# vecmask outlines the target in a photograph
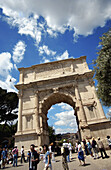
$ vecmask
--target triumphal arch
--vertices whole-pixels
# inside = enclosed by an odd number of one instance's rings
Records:
[[[104,113],[100,102],[96,94],[93,79],[93,71],[89,69],[86,60],[86,55],[76,59],[72,58],[64,60],[47,63],[36,65],[26,68],[19,68],[20,73],[20,77],[19,81],[16,86],[19,91],[18,95],[19,97],[19,102],[18,125],[18,129],[15,135],[15,144],[20,148],[23,144],[27,150],[32,142],[37,146],[50,143],[49,142],[47,116],[48,111],[52,105],[63,102],[68,104],[74,108],[74,114],[76,115],[78,127],[82,138],[90,138],[91,136],[96,137],[100,136],[102,138],[108,135],[111,135],[111,127],[110,123],[106,118]]]

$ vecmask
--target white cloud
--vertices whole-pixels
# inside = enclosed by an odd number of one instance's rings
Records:
[[[14,85],[16,81],[16,79],[9,75],[8,75],[5,81],[0,80],[0,87],[4,88],[2,89],[7,89],[8,92],[17,92],[17,90],[14,86]]]
[[[14,66],[15,70],[17,70],[17,65],[15,63]]]
[[[76,37],[79,35],[84,35],[86,36],[93,33],[93,30],[99,26],[103,27],[108,19],[111,19],[111,1],[109,0],[106,1],[102,0],[94,0],[96,1],[88,0],[69,0],[58,0],[54,1],[50,0],[40,0],[42,1],[36,0],[23,0],[25,1],[16,0],[16,2],[11,0],[1,0],[0,2],[0,6],[3,10],[3,13],[8,16],[7,20],[11,25],[19,27],[18,28],[18,33],[22,34],[29,35],[36,40],[37,43],[39,43],[41,39],[41,35],[37,36],[38,31],[40,32],[45,30],[45,28],[42,24],[43,28],[39,27],[37,21],[39,16],[40,16],[44,17],[45,21],[46,23],[47,21],[47,26],[46,30],[52,37],[54,32],[55,32],[55,36],[57,32],[64,33],[66,29],[73,29],[74,31],[74,37]]]
[[[40,46],[38,50],[40,55],[46,54],[47,55],[51,55],[53,56],[57,53],[54,51],[49,49],[48,46],[44,45],[42,46]]]
[[[61,112],[52,115],[51,114],[49,118],[51,117],[53,120],[54,128],[56,133],[68,133],[66,132],[74,133],[78,131],[78,125],[77,127],[76,117],[74,115],[74,109],[69,105],[65,103],[61,103],[57,104],[54,106],[55,110],[59,110]],[[50,123],[52,123],[51,121]]]
[[[55,116],[57,119],[57,121],[55,123],[56,126],[61,126],[76,127],[77,126],[76,119],[76,117],[74,115],[74,110],[72,109],[70,110],[58,113],[55,114]]]
[[[24,42],[23,41],[19,41],[15,46],[13,50],[13,56],[12,57],[15,63],[20,63],[23,59],[25,51],[26,46]]]
[[[76,128],[68,128],[62,129],[64,128],[55,128],[55,132],[56,134],[60,134],[61,132],[61,134],[66,133],[76,133],[78,129]]]
[[[63,103],[56,104],[62,108],[62,110],[72,110],[72,107],[69,105],[64,103]],[[74,110],[73,109],[73,111],[74,111]]]
[[[67,50],[60,56],[56,56],[55,59],[57,60],[61,60],[68,59],[69,55],[68,51]]]
[[[3,77],[7,77],[7,76],[9,73],[13,68],[13,64],[11,62],[11,54],[7,52],[4,52],[0,54],[0,75]]]
[[[14,68],[17,69],[15,64],[13,65],[11,61],[11,54],[8,52],[4,52],[0,54],[0,80],[1,78],[0,83],[0,87],[4,88],[2,89],[7,89],[8,92],[17,92],[16,87],[15,89],[14,85],[16,81],[16,79],[10,75],[12,71]]]
[[[42,58],[42,63],[47,63],[51,61],[45,57]]]
[[[109,108],[109,110],[107,114],[108,117],[111,117],[111,108]]]
[[[56,120],[58,119],[53,116],[50,116],[50,118],[54,119],[52,120]]]
[[[54,109],[53,105],[48,111],[48,112]]]
[[[57,35],[57,32],[48,27],[47,29],[47,33],[52,37],[57,37],[58,33]]]
[[[34,40],[35,38],[36,45],[38,45],[41,40],[41,27],[40,29],[37,25],[37,19],[39,18],[38,15],[35,14],[31,16],[30,17],[25,15],[26,14],[21,11],[20,12],[12,10],[12,9],[4,7],[3,9],[3,13],[7,16],[9,16],[5,18],[4,16],[4,18],[8,23],[9,24],[15,27],[15,26],[18,27],[18,32],[20,35],[24,35],[23,34],[27,36],[30,35]]]

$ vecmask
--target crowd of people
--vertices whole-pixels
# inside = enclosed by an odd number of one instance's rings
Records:
[[[94,138],[93,136],[92,140],[89,140],[83,139],[81,143],[79,141],[78,144],[76,142],[76,150],[78,154],[78,158],[80,162],[80,166],[81,165],[81,161],[83,161],[83,165],[85,165],[85,157],[89,155],[91,155],[89,156],[95,159],[99,159],[101,157],[102,159],[106,158],[110,158],[109,157],[106,152],[104,145],[101,139],[100,138],[99,136],[97,140],[97,142]],[[110,150],[111,148],[111,141],[110,136],[107,136],[107,140]],[[99,155],[99,151],[100,153],[102,155]]]
[[[24,162],[29,162],[29,170],[37,170],[37,166],[40,161],[43,160],[44,162],[44,170],[50,169],[51,170],[52,170],[52,162],[55,163],[55,145],[56,144],[52,143],[48,146],[49,145],[45,145],[37,149],[36,149],[34,144],[31,144],[30,149],[27,153],[27,158],[25,155],[24,146],[21,147],[20,156],[20,160],[21,164]],[[110,157],[106,153],[104,145],[99,136],[97,140],[96,141],[93,137],[91,140],[87,139],[83,139],[82,142],[78,141],[75,146],[75,152],[77,152],[80,165],[82,165],[82,161],[84,166],[85,164],[85,160],[86,156],[90,155],[91,158],[98,159],[101,157],[102,159]],[[16,145],[12,150],[8,150],[7,146],[2,149],[0,147],[0,170],[2,165],[3,170],[5,168],[5,164],[11,164],[14,166],[12,167],[17,167],[18,159],[18,149]],[[68,170],[69,169],[68,164],[72,159],[72,151],[73,147],[71,143],[68,141],[64,140],[63,143],[62,147],[61,145],[62,164],[64,170]],[[107,136],[107,140],[110,150],[111,148],[111,141],[110,136]],[[102,155],[99,155],[100,154]]]

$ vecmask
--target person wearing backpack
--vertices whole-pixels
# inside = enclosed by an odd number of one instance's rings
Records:
[[[67,147],[66,148],[64,144],[61,148],[62,160],[62,165],[64,170],[69,170],[68,164],[67,161],[67,155],[69,154],[68,150],[69,151]]]
[[[31,151],[29,157],[29,170],[37,170],[37,165],[39,162],[39,153],[38,155],[37,151],[34,150],[35,145],[33,144],[31,144],[30,149]]]
[[[65,142],[65,140],[63,140],[63,146],[65,150],[66,156],[67,163],[68,162],[70,162],[69,153],[69,148],[68,143]]]
[[[46,145],[44,145],[43,148],[45,154],[44,159],[45,165],[44,170],[48,170],[48,169],[52,170],[51,159],[51,154],[48,150],[48,146]]]

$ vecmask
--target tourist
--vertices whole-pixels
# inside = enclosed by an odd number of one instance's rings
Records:
[[[37,153],[38,152],[34,150],[35,145],[33,144],[31,144],[30,149],[31,151],[29,157],[30,155],[29,160],[29,170],[37,170],[37,165],[39,162],[39,154]]]
[[[107,140],[110,150],[111,148],[111,141],[110,136],[107,136]]]
[[[51,143],[49,146],[49,152],[52,153],[51,147]]]
[[[0,170],[1,168],[1,159],[2,153],[2,149],[0,147]]]
[[[83,147],[86,157],[88,154],[88,150],[87,146],[86,141],[85,139],[82,140],[83,146]]]
[[[92,142],[92,146],[94,154],[94,159],[96,159],[96,155],[98,159],[99,157],[98,152],[98,148],[96,140],[95,140],[93,136]]]
[[[13,163],[13,156],[11,150],[9,150],[9,154],[8,159],[9,157],[8,161],[10,165],[11,164]]]
[[[101,155],[102,159],[104,159],[103,154],[104,152],[105,158],[109,158],[109,157],[106,152],[104,146],[103,142],[101,140],[99,136],[98,139],[98,145]]]
[[[72,146],[70,142],[68,140],[68,144],[69,154],[69,163],[72,158]]]
[[[52,170],[51,159],[51,155],[49,151],[48,150],[48,146],[46,145],[44,145],[43,148],[45,154],[44,159],[45,165],[44,170],[50,169],[51,170]]]
[[[16,145],[12,151],[13,155],[13,165],[15,168],[15,163],[17,168],[17,164],[18,154],[18,150]]]
[[[39,150],[39,154],[42,154],[43,152],[42,148],[40,146]]]
[[[2,156],[2,160],[3,170],[5,168],[6,160],[7,157],[6,152],[4,147],[3,150],[1,154]]]
[[[75,150],[76,154],[78,151],[78,143],[76,141]]]
[[[55,147],[53,141],[50,145],[51,147],[50,151],[51,149],[52,161],[53,162],[55,162]]]
[[[66,145],[64,145],[61,147],[62,161],[62,165],[64,170],[69,170],[68,164],[67,161],[67,151],[68,147],[67,149]]]
[[[28,151],[27,156],[27,161],[28,163],[31,155],[30,151]]]
[[[44,156],[43,151],[43,147],[42,149],[40,146],[39,151],[40,160],[43,160]]]
[[[82,160],[84,164],[83,165],[85,165],[85,162],[84,153],[82,149],[82,147],[79,141],[78,142],[78,158],[81,166],[82,164],[81,163]]]
[[[61,147],[57,145],[56,148],[57,156],[60,156],[61,154]]]
[[[87,145],[88,151],[91,156],[92,157],[93,157],[92,148],[92,146],[89,140],[87,140]]]
[[[23,159],[25,163],[26,162],[25,159],[24,150],[24,146],[22,146],[21,151],[21,164]]]
[[[63,142],[63,146],[65,149],[66,154],[67,162],[70,162],[69,155],[69,151],[68,144],[64,138]]]
[[[6,157],[6,162],[8,165],[8,150],[7,145],[5,145],[5,149]]]

